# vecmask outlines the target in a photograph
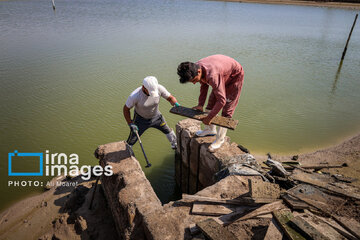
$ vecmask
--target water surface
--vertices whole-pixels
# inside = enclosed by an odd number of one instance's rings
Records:
[[[335,77],[341,55],[356,12],[352,10],[316,7],[176,0],[121,0],[81,0],[77,1],[63,0],[56,1],[56,13],[52,10],[51,1],[39,0],[0,1],[0,127],[1,143],[0,150],[1,196],[0,209],[15,201],[38,190],[30,187],[7,187],[8,180],[14,180],[7,176],[7,153],[16,150],[23,152],[50,152],[78,153],[81,164],[97,164],[92,152],[98,145],[126,139],[129,131],[122,115],[122,108],[129,94],[140,85],[145,76],[154,75],[179,101],[183,106],[196,106],[200,86],[190,84],[180,85],[176,72],[177,65],[183,61],[194,61],[212,54],[221,53],[236,58],[245,68],[245,81],[240,101],[234,117],[240,121],[238,128],[228,134],[234,141],[258,153],[298,153],[332,145],[360,131],[360,80],[360,28],[356,25],[339,78],[335,82]],[[142,140],[147,154],[154,167],[144,170],[163,203],[174,198],[174,155],[164,134],[152,128],[143,135]],[[171,104],[162,99],[160,109],[172,128],[182,118],[168,113]],[[145,165],[140,148],[137,144],[134,150],[141,164]]]

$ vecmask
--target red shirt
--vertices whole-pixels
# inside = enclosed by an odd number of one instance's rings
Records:
[[[200,60],[196,63],[202,68],[203,73],[205,70],[205,78],[208,84],[201,83],[200,93],[199,100],[199,105],[204,106],[206,99],[209,85],[213,88],[213,92],[217,100],[215,105],[209,114],[210,117],[213,117],[218,114],[221,109],[225,106],[226,102],[226,92],[241,91],[242,83],[240,89],[234,88],[233,83],[238,81],[242,81],[244,73],[242,66],[234,59],[224,55],[213,55],[208,57],[207,57]]]

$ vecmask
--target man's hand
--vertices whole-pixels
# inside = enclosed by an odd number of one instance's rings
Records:
[[[199,105],[196,106],[191,109],[197,110],[203,112],[203,106]]]
[[[135,123],[130,123],[129,126],[131,130],[131,131],[136,132],[134,131],[138,131],[138,129],[137,125],[133,124]]]
[[[204,117],[202,120],[203,124],[208,125],[210,125],[213,118],[211,118],[208,116]]]

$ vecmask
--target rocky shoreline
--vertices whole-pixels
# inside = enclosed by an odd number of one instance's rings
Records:
[[[108,178],[107,187],[102,186],[103,182],[98,185],[91,211],[89,207],[94,190],[95,178],[85,181],[78,177],[70,179],[60,178],[52,180],[70,183],[78,182],[75,188],[72,184],[53,184],[45,193],[22,200],[4,211],[0,215],[0,239],[117,239],[119,234],[121,235],[123,230],[119,230],[117,221],[123,219],[127,233],[129,240],[133,230],[146,228],[147,238],[159,239],[156,234],[163,234],[166,229],[156,222],[162,220],[172,229],[174,236],[179,231],[183,233],[182,239],[191,239],[190,232],[181,229],[188,226],[190,222],[195,222],[206,218],[202,216],[188,216],[191,206],[184,201],[171,202],[162,206],[152,189],[136,160],[128,156],[122,157],[113,154],[122,143],[109,144],[102,154],[106,156],[106,151],[110,152],[109,157],[115,161],[118,157],[127,159],[129,168],[121,167],[115,167],[116,177]],[[304,165],[315,164],[342,164],[346,163],[348,167],[321,170],[322,173],[336,174],[343,177],[356,178],[360,173],[360,134],[338,145],[311,153],[297,155],[297,161]],[[249,177],[239,176],[230,176],[196,193],[197,196],[232,199],[249,191],[248,179],[262,179],[258,176]],[[268,217],[249,219],[249,222],[233,224],[228,227],[229,231],[242,229],[241,236],[254,236],[254,232],[248,226],[258,226],[257,230],[263,233],[267,231],[270,221]],[[124,194],[119,205],[127,206],[123,212],[119,212],[119,219],[114,220],[114,209],[110,209],[118,199],[112,187],[115,180],[122,184],[113,186]],[[154,201],[147,200],[142,202],[145,192],[136,197],[140,191],[133,187],[141,186],[140,181],[150,188],[146,193],[151,195]],[[272,158],[281,162],[290,160],[294,156],[278,156],[272,153]],[[266,160],[266,156],[254,156],[259,164]],[[132,176],[141,179],[135,181],[125,178],[130,172]],[[172,226],[169,222],[176,222],[176,219],[188,219]],[[108,196],[114,193],[115,198],[109,202]],[[359,187],[359,181],[355,181],[350,184]],[[125,214],[126,218],[120,218],[121,214]],[[153,202],[156,206],[151,205],[148,201]],[[112,151],[109,146],[115,147]],[[135,200],[136,204],[132,204]]]

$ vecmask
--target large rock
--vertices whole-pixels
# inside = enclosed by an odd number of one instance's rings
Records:
[[[124,141],[106,144],[100,146],[95,150],[95,155],[100,161],[101,166],[111,165],[114,173],[111,177],[102,176],[101,180],[103,189],[115,221],[118,233],[124,239],[146,239],[144,227],[149,224],[144,223],[145,216],[157,210],[162,209],[161,203],[143,172],[139,163],[132,154],[130,147]]]
[[[230,138],[226,136],[226,140],[221,148],[214,152],[210,152],[208,149],[210,144],[215,140],[215,136],[207,137],[196,137],[194,133],[200,129],[200,122],[192,119],[186,119],[178,122],[176,126],[176,130],[178,142],[178,146],[176,162],[176,181],[180,186],[183,193],[188,193],[193,194],[202,189],[215,183],[214,175],[227,165],[230,160],[237,156],[244,154],[237,146],[235,143],[230,144]]]

